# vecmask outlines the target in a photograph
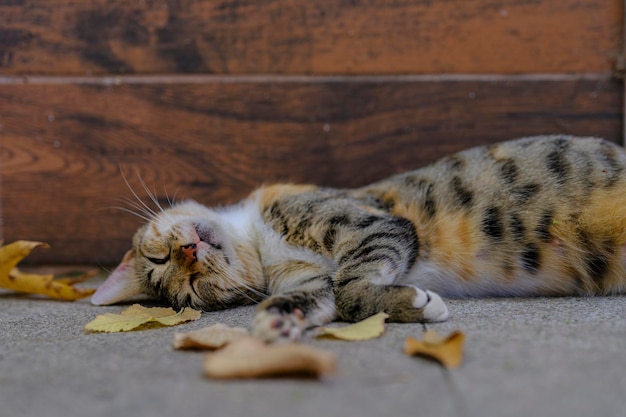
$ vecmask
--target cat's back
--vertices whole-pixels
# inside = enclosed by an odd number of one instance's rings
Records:
[[[621,291],[624,287],[623,247],[626,243],[626,153],[619,146],[600,139],[563,136],[543,136],[520,139],[484,147],[473,148],[447,157],[425,168],[392,177],[360,190],[376,197],[391,213],[411,219],[416,226],[422,247],[423,267],[454,278],[458,284],[457,294],[591,294]]]
[[[519,139],[488,146],[472,148],[444,158],[428,167],[394,177],[400,187],[405,184],[406,188],[413,191],[415,183],[421,180],[435,182],[439,185],[435,191],[442,195],[437,196],[449,204],[460,203],[467,208],[471,207],[472,200],[468,193],[502,196],[508,194],[519,197],[517,202],[529,202],[532,197],[546,197],[582,199],[595,190],[618,188],[620,181],[623,188],[624,172],[626,165],[626,152],[619,146],[599,138],[584,138],[565,136],[542,136]],[[559,191],[558,196],[552,191]]]

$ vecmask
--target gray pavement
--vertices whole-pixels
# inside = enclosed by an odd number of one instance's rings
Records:
[[[287,378],[229,382],[208,380],[201,373],[202,353],[172,351],[171,342],[173,332],[195,329],[221,322],[234,326],[246,326],[255,310],[251,307],[204,314],[199,321],[175,327],[116,334],[84,334],[82,328],[99,313],[120,311],[122,306],[94,307],[86,299],[73,303],[56,302],[0,292],[0,417],[199,416],[309,417],[330,416],[452,416],[500,417],[513,416],[626,417],[626,297],[447,300],[452,315],[448,322],[427,326],[444,333],[458,328],[466,333],[466,357],[461,369],[447,371],[430,361],[404,356],[402,347],[405,336],[421,337],[425,326],[418,324],[388,324],[386,333],[379,339],[361,342],[305,339],[304,343],[333,351],[338,355],[338,374],[330,380],[320,381]]]

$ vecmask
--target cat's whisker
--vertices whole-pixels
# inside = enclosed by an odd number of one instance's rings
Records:
[[[163,215],[167,216],[167,213],[161,205],[156,196],[156,190],[151,191],[143,179],[138,175],[138,177],[140,182],[142,186],[149,198],[160,211]]]
[[[243,281],[239,279],[229,270],[224,270],[223,273],[224,277],[237,289],[245,296],[249,299],[255,303],[257,303],[264,299],[267,295],[250,286]],[[245,289],[252,293],[260,298],[258,301],[249,296],[247,292],[241,290],[240,287]]]
[[[172,197],[172,207],[177,201],[178,192],[180,191],[180,188],[177,188],[173,196]],[[184,196],[180,199],[183,200],[184,200]]]
[[[144,202],[135,191],[131,186],[123,171],[122,170],[121,174],[124,181],[130,191],[138,202],[143,207],[155,217],[157,216],[157,213]],[[143,183],[143,181],[137,169],[136,174],[142,183]]]
[[[151,221],[151,218],[147,217],[140,213],[138,213],[128,208],[120,206],[111,206],[109,207],[104,208],[106,209],[110,209],[119,210],[133,215],[139,218],[148,222]]]
[[[141,176],[138,170],[136,170],[136,175],[141,185],[148,197],[158,209],[158,211],[147,205],[138,195],[130,185],[122,171],[122,176],[127,186],[139,204],[143,208],[141,211],[153,218],[159,218],[161,222],[165,222],[165,227],[170,227],[175,223],[166,210],[162,206],[156,197],[156,191],[152,192],[148,187],[146,183]],[[134,207],[140,210],[138,205],[133,204]]]
[[[245,291],[238,287],[237,286],[236,282],[230,289],[233,289],[244,297],[249,300],[255,304],[258,304],[261,300],[253,298],[253,297],[249,295],[249,293]]]
[[[166,198],[167,201],[169,205],[169,209],[173,207],[175,203],[175,200],[176,192],[172,198],[170,198],[165,185],[164,184],[163,188]]]
[[[243,291],[242,287],[248,289],[248,287],[243,283],[239,282],[235,277],[231,275],[229,271],[223,269],[219,271],[219,275],[223,278],[226,284],[225,289],[234,291],[238,293],[244,297],[255,303],[258,303],[258,301],[252,298],[244,291]]]
[[[149,218],[152,219],[156,216],[156,214],[150,210],[148,210],[142,205],[140,205],[131,199],[129,198],[122,198],[121,201],[128,205],[132,208],[143,214],[144,216]]]

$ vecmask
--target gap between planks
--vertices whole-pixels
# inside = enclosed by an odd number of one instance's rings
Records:
[[[263,75],[139,75],[101,76],[47,76],[35,75],[13,76],[0,76],[0,85],[22,84],[41,85],[85,84],[92,85],[149,84],[192,84],[215,83],[358,83],[455,82],[496,82],[505,81],[530,82],[545,81],[549,82],[564,81],[589,80],[605,81],[613,78],[613,73],[546,73],[524,74],[443,74],[421,75],[278,75],[271,74]]]

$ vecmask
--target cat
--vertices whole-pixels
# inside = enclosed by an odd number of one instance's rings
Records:
[[[188,200],[156,213],[135,233],[132,248],[91,299],[95,305],[113,304],[141,292],[168,301],[175,309],[187,306],[208,311],[259,303],[250,330],[265,341],[297,340],[305,329],[335,320],[357,321],[384,310],[392,322],[434,322],[447,320],[449,312],[441,297],[609,295],[626,292],[626,152],[619,146],[601,139],[557,135],[524,138],[462,151],[418,170],[397,175],[358,189],[334,189],[308,185],[280,184],[261,187],[237,205],[213,209]]]

